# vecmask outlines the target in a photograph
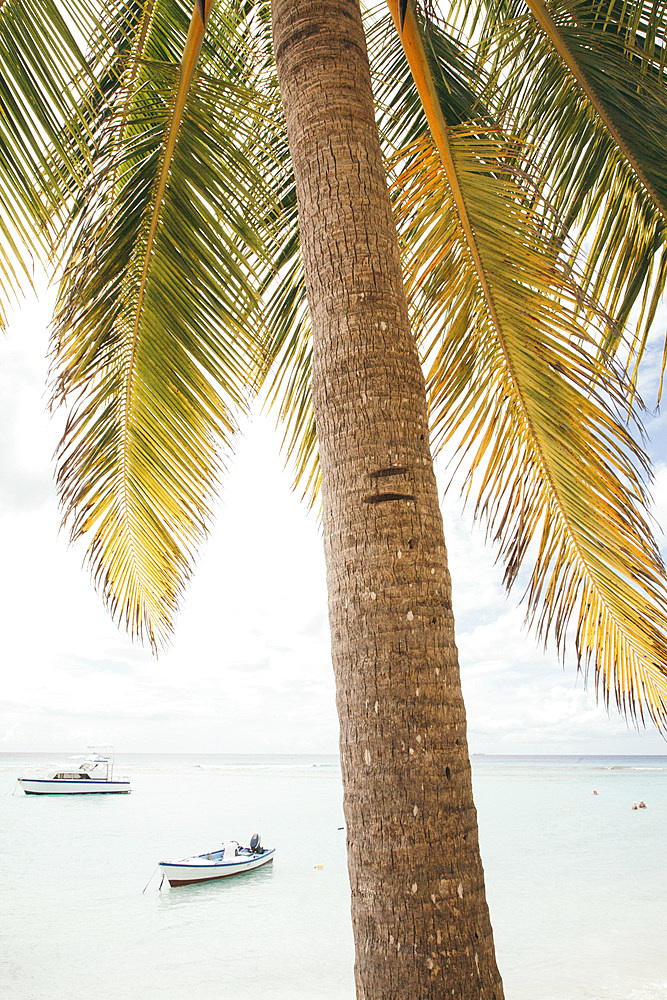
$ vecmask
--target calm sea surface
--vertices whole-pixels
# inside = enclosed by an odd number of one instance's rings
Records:
[[[64,762],[49,754],[0,755],[0,996],[15,1000],[353,1000],[352,949],[339,766],[335,757],[116,755],[116,774],[130,774],[133,790],[130,796],[38,797],[15,791],[17,778]],[[488,757],[472,759],[488,895],[507,1000],[667,1000],[667,757]],[[274,865],[224,882],[160,890],[156,862],[210,850],[226,838],[246,842],[256,830],[277,851]],[[632,811],[632,802],[644,799],[648,809]]]

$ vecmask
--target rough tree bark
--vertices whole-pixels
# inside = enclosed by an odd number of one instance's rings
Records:
[[[428,438],[425,386],[409,324],[396,235],[379,147],[362,22],[357,0],[273,0],[274,47],[296,178],[301,235],[314,340],[313,394],[323,480],[323,515],[333,656],[341,734],[340,743],[356,955],[355,974],[359,1000],[422,1000],[453,997],[459,1000],[502,1000],[479,852],[443,528]]]

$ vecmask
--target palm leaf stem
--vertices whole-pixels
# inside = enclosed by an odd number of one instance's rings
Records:
[[[204,38],[205,28],[197,6],[195,6],[189,28],[180,68],[179,81],[171,117],[169,132],[165,146],[163,162],[154,200],[154,205],[147,238],[142,275],[139,288],[132,337],[132,355],[136,347],[143,303],[148,277],[151,256],[164,196],[167,186],[171,163],[185,105],[196,69]],[[129,417],[131,383],[128,379],[126,394],[125,413]],[[206,16],[210,10],[214,0],[206,0]]]
[[[407,9],[399,11],[399,0],[386,0],[397,30],[435,143],[441,158],[462,228],[464,232],[468,249],[473,261],[493,323],[500,333],[500,325],[478,248],[476,239],[459,180],[449,136],[449,130],[443,114],[412,3],[408,2]]]
[[[161,171],[156,190],[153,210],[147,237],[142,274],[139,287],[131,339],[130,355],[128,371],[133,370],[137,346],[143,303],[147,285],[152,251],[176,142],[185,105],[195,73],[205,34],[205,25],[196,4],[191,19],[180,67],[179,80],[172,111],[169,131],[165,147]],[[125,435],[129,435],[131,419],[133,379],[128,378],[126,384],[122,423]],[[150,20],[149,16],[144,19],[142,27],[142,38],[146,36]],[[205,10],[207,18],[214,0],[207,0]]]
[[[581,66],[573,56],[566,42],[543,0],[525,0],[533,17],[556,51],[565,64],[594,110],[596,115],[615,142],[638,179],[650,196],[661,215],[667,222],[667,213],[660,197],[607,112],[598,95],[582,71]]]

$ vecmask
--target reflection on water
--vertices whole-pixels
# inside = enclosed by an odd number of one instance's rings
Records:
[[[160,891],[161,901],[170,906],[191,905],[198,906],[209,897],[216,899],[216,894],[225,893],[228,901],[233,904],[241,894],[245,905],[249,910],[257,901],[261,905],[264,898],[263,882],[273,878],[274,862],[272,861],[259,868],[229,876],[204,882],[180,886],[171,886],[158,870],[153,881],[155,889]]]

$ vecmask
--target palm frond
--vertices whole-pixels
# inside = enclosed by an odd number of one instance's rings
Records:
[[[273,135],[264,164],[264,175],[275,194],[274,208],[263,221],[262,232],[268,256],[260,292],[264,332],[263,351],[266,358],[268,380],[265,397],[268,408],[277,412],[277,422],[283,433],[281,447],[287,464],[292,465],[294,489],[301,488],[302,495],[313,507],[318,497],[320,481],[319,457],[311,395],[311,331],[299,234],[295,183],[272,51],[270,0],[260,0],[256,7],[258,35],[262,36],[266,58],[262,80],[263,93],[274,125]]]
[[[85,95],[90,92],[92,77],[75,35],[74,24],[85,36],[95,22],[92,5],[84,0],[76,4],[67,0],[5,0],[0,5],[0,330],[4,325],[6,307],[30,281],[36,263],[46,261],[65,203],[82,178],[78,166],[86,154]]]
[[[284,428],[282,446],[287,462],[292,463],[294,488],[301,488],[303,497],[313,506],[318,498],[320,482],[319,456],[311,392],[312,356],[311,326],[305,287],[305,278],[299,238],[295,183],[287,143],[283,140],[277,143],[277,163],[281,165],[282,191],[279,212],[272,229],[273,265],[265,279],[263,317],[266,329],[266,349],[271,375],[267,390],[268,406],[277,410],[280,425]]]
[[[271,362],[272,377],[268,387],[268,400],[271,407],[277,408],[280,421],[284,428],[282,445],[287,461],[291,462],[294,470],[293,485],[301,488],[302,495],[312,507],[317,501],[321,480],[317,439],[311,392],[312,357],[311,325],[307,306],[300,253],[293,259],[288,248],[284,265],[279,268],[275,290],[269,296],[264,318],[270,337],[268,351]]]
[[[553,0],[547,5],[535,0],[520,3],[489,0],[484,53],[503,82],[505,122],[531,146],[531,154],[551,191],[551,200],[567,225],[579,234],[572,256],[586,254],[585,287],[624,325],[632,316],[637,332],[633,347],[635,365],[640,361],[664,286],[667,267],[667,8],[663,0],[610,3],[605,0]]]
[[[431,362],[428,380],[436,447],[453,446],[469,468],[467,490],[477,489],[476,515],[485,518],[506,565],[505,582],[511,588],[526,560],[534,560],[528,590],[528,615],[544,638],[551,633],[564,650],[571,618],[577,616],[576,648],[579,666],[592,668],[605,702],[613,692],[618,708],[637,718],[652,717],[660,727],[667,721],[667,596],[662,563],[647,522],[646,459],[620,417],[628,397],[628,385],[610,368],[601,369],[598,357],[600,338],[579,322],[581,300],[570,271],[560,263],[556,246],[545,243],[542,220],[527,203],[524,191],[506,165],[513,157],[501,137],[459,130],[450,135],[452,154],[476,244],[474,260],[440,159],[427,138],[421,141],[401,177],[397,206],[402,228],[409,227],[408,275],[416,312],[423,318],[422,349]]]
[[[528,161],[524,150],[501,132],[478,124],[451,130],[444,121],[414,11],[408,9],[402,40],[433,133],[402,153],[396,191],[399,227],[405,238],[408,281],[416,314],[423,322],[422,348],[431,361],[429,380],[433,424],[439,444],[451,443],[468,462],[468,491],[475,481],[480,492],[475,511],[486,519],[506,565],[506,584],[511,587],[527,557],[535,559],[528,589],[528,615],[544,637],[551,633],[564,649],[573,613],[578,609],[577,660],[586,672],[591,664],[605,701],[613,691],[618,706],[632,716],[667,724],[667,598],[663,565],[646,519],[648,461],[621,421],[629,386],[615,369],[600,362],[600,346],[608,337],[606,315],[581,293],[572,270],[561,258],[564,238],[536,184],[515,166]],[[398,25],[395,0],[388,3]]]
[[[398,34],[385,2],[379,7],[374,7],[366,14],[365,25],[368,49],[379,128],[385,154],[389,156],[428,132],[428,122]],[[488,97],[487,88],[480,85],[480,77],[469,47],[458,35],[439,22],[422,19],[421,26],[424,35],[426,52],[440,109],[447,125],[451,127],[473,120],[492,124],[491,112],[484,102]]]
[[[88,557],[94,578],[115,616],[154,644],[165,639],[209,518],[209,505],[221,467],[220,447],[229,448],[237,411],[244,408],[265,368],[256,312],[264,252],[260,231],[272,200],[255,153],[267,124],[254,75],[253,35],[240,5],[230,3],[209,14],[205,40],[199,11],[173,0],[144,6],[141,19],[130,23],[125,72],[103,108],[87,208],[80,219],[60,293],[54,344],[55,399],[72,408],[59,454],[58,489],[73,539],[88,535]]]

